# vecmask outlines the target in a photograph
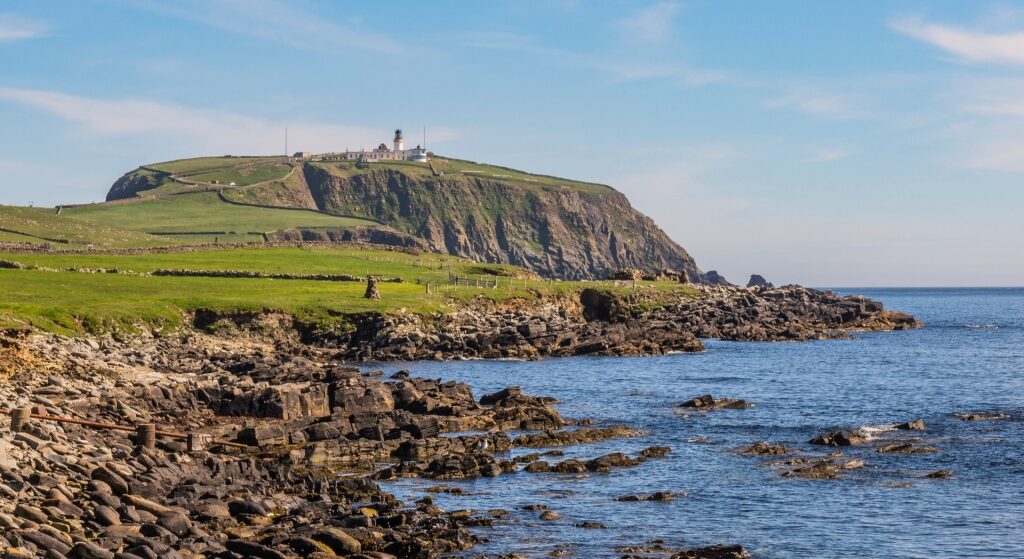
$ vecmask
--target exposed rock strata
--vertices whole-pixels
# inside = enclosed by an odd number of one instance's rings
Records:
[[[568,424],[551,406],[554,399],[529,395],[514,387],[476,398],[466,384],[414,377],[404,371],[387,378],[333,362],[335,353],[250,339],[232,340],[196,334],[186,338],[152,339],[136,345],[35,335],[3,341],[2,370],[18,369],[0,388],[4,408],[31,405],[41,414],[126,425],[154,422],[165,431],[201,433],[211,443],[204,449],[188,450],[183,440],[161,436],[155,450],[139,449],[133,434],[32,418],[24,432],[11,433],[3,416],[0,437],[0,548],[9,556],[114,558],[201,556],[278,558],[296,556],[433,557],[471,547],[477,540],[466,528],[493,525],[493,516],[464,511],[445,512],[428,499],[402,504],[371,480],[406,475],[451,479],[515,473],[521,463],[500,456],[517,444],[504,431],[512,429],[543,430],[544,436],[557,443],[632,435],[630,431],[571,431],[600,434],[562,436],[560,429]],[[635,458],[617,452],[585,461],[563,460],[550,469],[556,472],[604,472],[612,468],[633,466],[662,453],[645,449]],[[470,435],[448,436],[444,433],[473,431]],[[363,474],[339,476],[339,470]],[[379,461],[394,464],[378,470]]]
[[[617,268],[640,268],[651,272],[666,268],[686,271],[694,279],[704,276],[688,253],[671,239],[649,218],[632,208],[624,195],[610,188],[587,189],[567,188],[548,189],[491,178],[460,175],[422,177],[391,169],[377,169],[339,177],[321,165],[308,164],[302,169],[318,210],[369,217],[422,239],[433,249],[480,261],[510,263],[526,267],[548,277],[567,279],[596,279]]]
[[[885,310],[881,303],[857,296],[842,297],[833,293],[792,286],[773,289],[750,289],[716,286],[700,286],[697,296],[653,307],[648,294],[640,292],[624,296],[596,289],[583,289],[578,300],[564,299],[502,306],[483,300],[442,315],[424,316],[410,314],[357,316],[352,330],[340,334],[331,333],[313,341],[341,349],[349,359],[406,360],[468,358],[535,358],[581,355],[652,355],[703,350],[699,337],[744,341],[795,341],[849,337],[850,332],[864,330],[894,330],[919,327],[919,323],[910,315]]]

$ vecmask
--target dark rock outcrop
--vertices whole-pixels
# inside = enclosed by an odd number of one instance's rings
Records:
[[[754,287],[773,288],[774,286],[771,282],[767,281],[764,277],[758,274],[752,274],[746,286],[747,288]]]
[[[809,444],[828,446],[852,446],[864,444],[867,440],[867,435],[857,430],[844,429],[822,434],[809,440]]]
[[[125,199],[137,196],[144,195],[145,191],[157,188],[169,180],[170,176],[168,173],[160,172],[144,168],[140,168],[127,173],[119,178],[111,187],[106,196],[106,201],[111,201]]]
[[[698,411],[707,411],[725,409],[746,409],[755,407],[755,405],[744,400],[740,399],[724,398],[716,399],[710,394],[705,394],[682,403],[678,407],[692,409]]]
[[[711,270],[702,276],[702,282],[711,285],[718,285],[729,286],[734,285],[729,282],[715,270]]]

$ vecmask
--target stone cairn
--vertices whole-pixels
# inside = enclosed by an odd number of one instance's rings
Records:
[[[367,287],[363,298],[369,299],[380,300],[380,295],[379,288],[377,284],[377,280],[373,276],[367,275]]]

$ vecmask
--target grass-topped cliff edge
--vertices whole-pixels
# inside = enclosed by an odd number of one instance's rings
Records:
[[[333,160],[304,161],[281,157],[225,157],[198,158],[144,165],[118,179],[107,194],[108,201],[152,204],[155,199],[166,205],[188,204],[193,197],[216,192],[220,202],[266,208],[298,208],[341,218],[364,220],[363,227],[386,227],[413,238],[431,250],[485,262],[518,264],[547,277],[566,279],[594,279],[620,268],[685,270],[698,281],[704,275],[686,251],[667,236],[651,219],[633,209],[623,194],[606,185],[542,175],[499,166],[437,156],[426,163],[403,161],[364,163]],[[108,209],[77,210],[94,212],[97,219]],[[293,229],[310,228],[293,222],[286,224]],[[350,227],[355,224],[336,223],[337,227]],[[315,236],[315,232],[305,232],[306,239]],[[237,227],[233,234],[244,235]]]

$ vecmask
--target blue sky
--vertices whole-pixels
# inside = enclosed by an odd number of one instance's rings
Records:
[[[430,3],[242,0],[86,0],[73,2],[4,0],[0,13],[0,203],[45,205],[100,200],[116,177],[142,163],[209,154],[283,153],[283,127],[289,127],[290,151],[367,147],[388,139],[396,126],[415,138],[426,125],[429,147],[437,153],[614,185],[691,252],[704,269],[716,269],[736,283],[757,271],[775,282],[827,286],[906,285],[1024,285],[1024,2],[605,1],[437,2]]]

